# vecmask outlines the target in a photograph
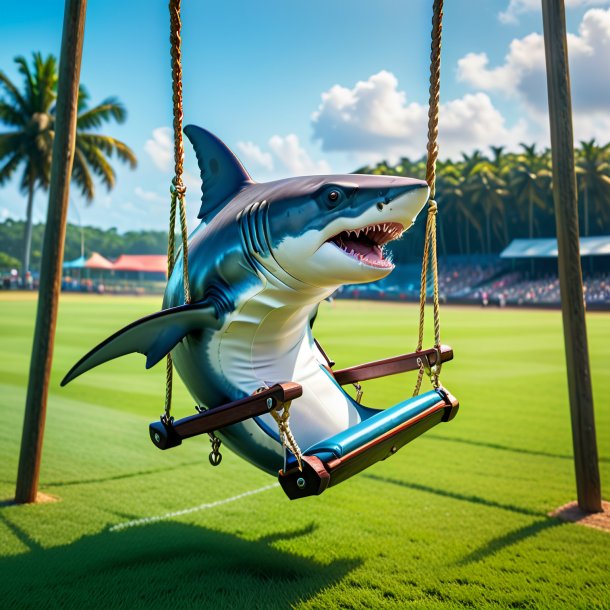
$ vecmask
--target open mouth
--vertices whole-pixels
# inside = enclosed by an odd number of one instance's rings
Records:
[[[392,262],[384,258],[384,245],[391,241],[400,237],[404,231],[404,227],[400,223],[391,222],[367,226],[363,228],[342,232],[327,241],[341,249],[344,253],[369,266],[381,268],[393,268]]]

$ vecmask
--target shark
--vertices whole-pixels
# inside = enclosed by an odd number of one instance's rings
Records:
[[[209,409],[248,396],[273,384],[291,380],[303,386],[303,395],[291,403],[290,428],[300,447],[307,447],[359,423],[373,411],[357,402],[334,381],[325,356],[313,337],[313,323],[320,304],[343,285],[372,282],[386,277],[395,268],[384,247],[410,229],[430,194],[425,181],[396,176],[350,174],[302,176],[267,182],[255,182],[235,155],[219,138],[202,128],[190,124],[183,129],[194,148],[201,176],[202,203],[198,216],[201,221],[188,238],[188,262],[191,302],[184,304],[183,255],[180,251],[165,291],[161,310],[134,322],[110,336],[79,360],[62,380],[63,385],[104,362],[136,351],[146,356],[146,368],[150,368],[171,352],[176,370],[199,408]],[[276,475],[286,456],[271,413],[225,427],[217,434],[228,448],[263,470]]]

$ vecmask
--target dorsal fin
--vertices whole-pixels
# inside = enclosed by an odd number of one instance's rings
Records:
[[[184,132],[191,142],[195,150],[202,181],[202,204],[198,216],[201,220],[208,221],[222,208],[224,203],[238,191],[245,186],[254,182],[239,160],[223,142],[207,130],[194,125],[188,125],[184,128]]]

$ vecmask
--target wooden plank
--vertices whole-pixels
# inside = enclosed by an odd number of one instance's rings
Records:
[[[31,360],[23,431],[15,498],[16,503],[36,502],[50,374],[51,369],[60,289],[70,183],[74,155],[78,106],[78,93],[87,0],[66,0],[65,5],[59,74],[48,210],[42,254],[37,314]]]
[[[574,162],[574,146],[564,0],[542,0],[553,169],[553,189],[558,245],[558,262],[573,441],[577,492],[579,508],[587,512],[600,512],[602,508],[592,390],[589,363],[579,243],[577,192]]]
[[[345,385],[351,383],[359,382],[420,369],[419,360],[427,357],[431,366],[436,365],[437,354],[436,349],[432,348],[381,360],[371,362],[332,372],[336,380],[340,385]],[[453,358],[453,351],[451,347],[443,345],[440,349],[441,355],[441,362],[447,362]]]
[[[159,448],[163,450],[172,448],[181,444],[184,439],[203,434],[220,430],[225,427],[267,413],[281,405],[285,405],[302,395],[302,386],[293,382],[287,382],[280,384],[276,384],[269,388],[251,396],[215,407],[173,422],[170,426],[164,420],[153,422],[149,427],[149,431],[152,442]]]

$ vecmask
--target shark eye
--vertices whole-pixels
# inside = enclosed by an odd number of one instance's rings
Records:
[[[340,194],[339,191],[335,190],[331,190],[328,194],[327,196],[328,200],[331,204],[333,204],[337,203],[340,198]]]

